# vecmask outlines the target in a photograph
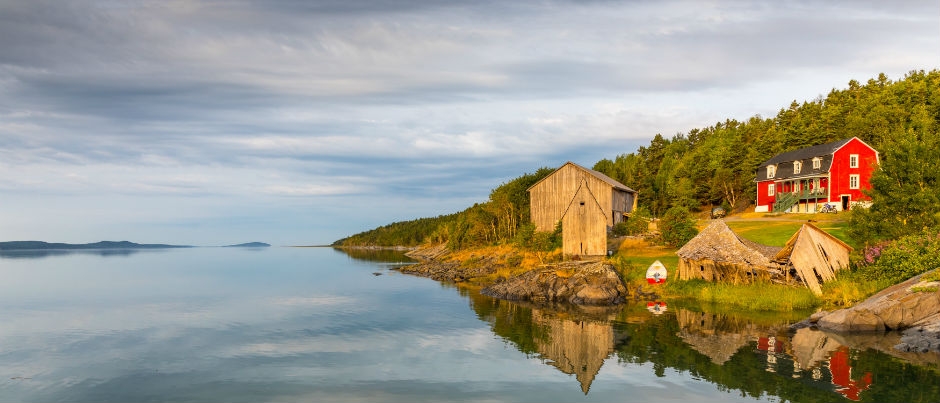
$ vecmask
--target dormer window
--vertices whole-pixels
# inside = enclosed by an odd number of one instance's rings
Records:
[[[768,165],[767,168],[767,178],[773,178],[775,177],[776,169],[776,165]]]
[[[813,164],[813,169],[820,169],[821,167],[821,159],[817,157],[818,158],[813,158],[812,162]]]
[[[801,172],[802,166],[802,162],[800,161],[795,161],[793,164],[793,170],[794,174],[798,174]]]

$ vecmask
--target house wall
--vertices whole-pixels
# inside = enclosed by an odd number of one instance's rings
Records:
[[[862,192],[870,188],[870,179],[878,163],[878,155],[876,151],[859,139],[854,138],[834,153],[830,177],[830,196],[829,201],[836,204],[841,210],[841,196],[846,195],[850,196],[851,201],[866,201],[870,199]],[[850,189],[849,177],[854,174],[859,174],[859,189]],[[859,154],[859,163],[857,168],[850,168],[850,154]]]
[[[757,200],[756,204],[757,206],[758,212],[769,212],[772,208],[772,206],[775,201],[776,197],[774,196],[768,196],[768,190],[769,184],[774,183],[772,180],[768,180],[764,181],[757,182]],[[764,206],[767,209],[763,209]]]

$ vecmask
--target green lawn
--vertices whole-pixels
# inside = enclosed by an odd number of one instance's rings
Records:
[[[744,238],[765,245],[782,247],[799,229],[805,221],[728,221],[727,224],[735,233]],[[847,222],[831,222],[813,223],[818,227],[854,247],[852,240],[846,235]]]

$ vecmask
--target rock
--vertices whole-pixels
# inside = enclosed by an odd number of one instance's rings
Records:
[[[893,346],[897,351],[917,353],[930,352],[940,352],[940,291],[928,292],[912,290],[923,290],[928,283],[920,282],[920,276],[916,276],[908,280],[885,289],[853,307],[839,310],[829,313],[820,312],[810,317],[809,322],[815,320],[820,329],[838,332],[882,332],[886,330],[903,330],[901,341]]]
[[[821,317],[817,322],[817,326],[823,329],[839,332],[872,332],[877,331],[882,333],[885,329],[885,325],[882,319],[868,310],[862,309],[857,310],[843,309]]]
[[[502,299],[543,303],[565,302],[582,305],[611,305],[624,302],[628,291],[611,265],[601,262],[578,263],[570,262],[534,271],[526,272],[502,282],[488,286],[481,290],[482,294]],[[574,271],[570,277],[559,276],[558,272]]]

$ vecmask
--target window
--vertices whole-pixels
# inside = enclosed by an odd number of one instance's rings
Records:
[[[768,196],[774,196],[775,194],[775,184],[769,184],[768,187]]]
[[[817,157],[812,160],[813,165],[813,169],[820,169],[821,167],[821,159]]]
[[[794,170],[794,174],[798,174],[801,172],[802,166],[802,162],[800,161],[795,161],[793,170]]]
[[[855,174],[851,175],[849,175],[849,188],[852,189],[859,189],[859,175]]]
[[[768,165],[767,168],[767,178],[774,178],[776,171],[776,166],[774,165]]]
[[[849,157],[849,164],[850,168],[858,168],[858,155],[856,154],[851,154]]]

